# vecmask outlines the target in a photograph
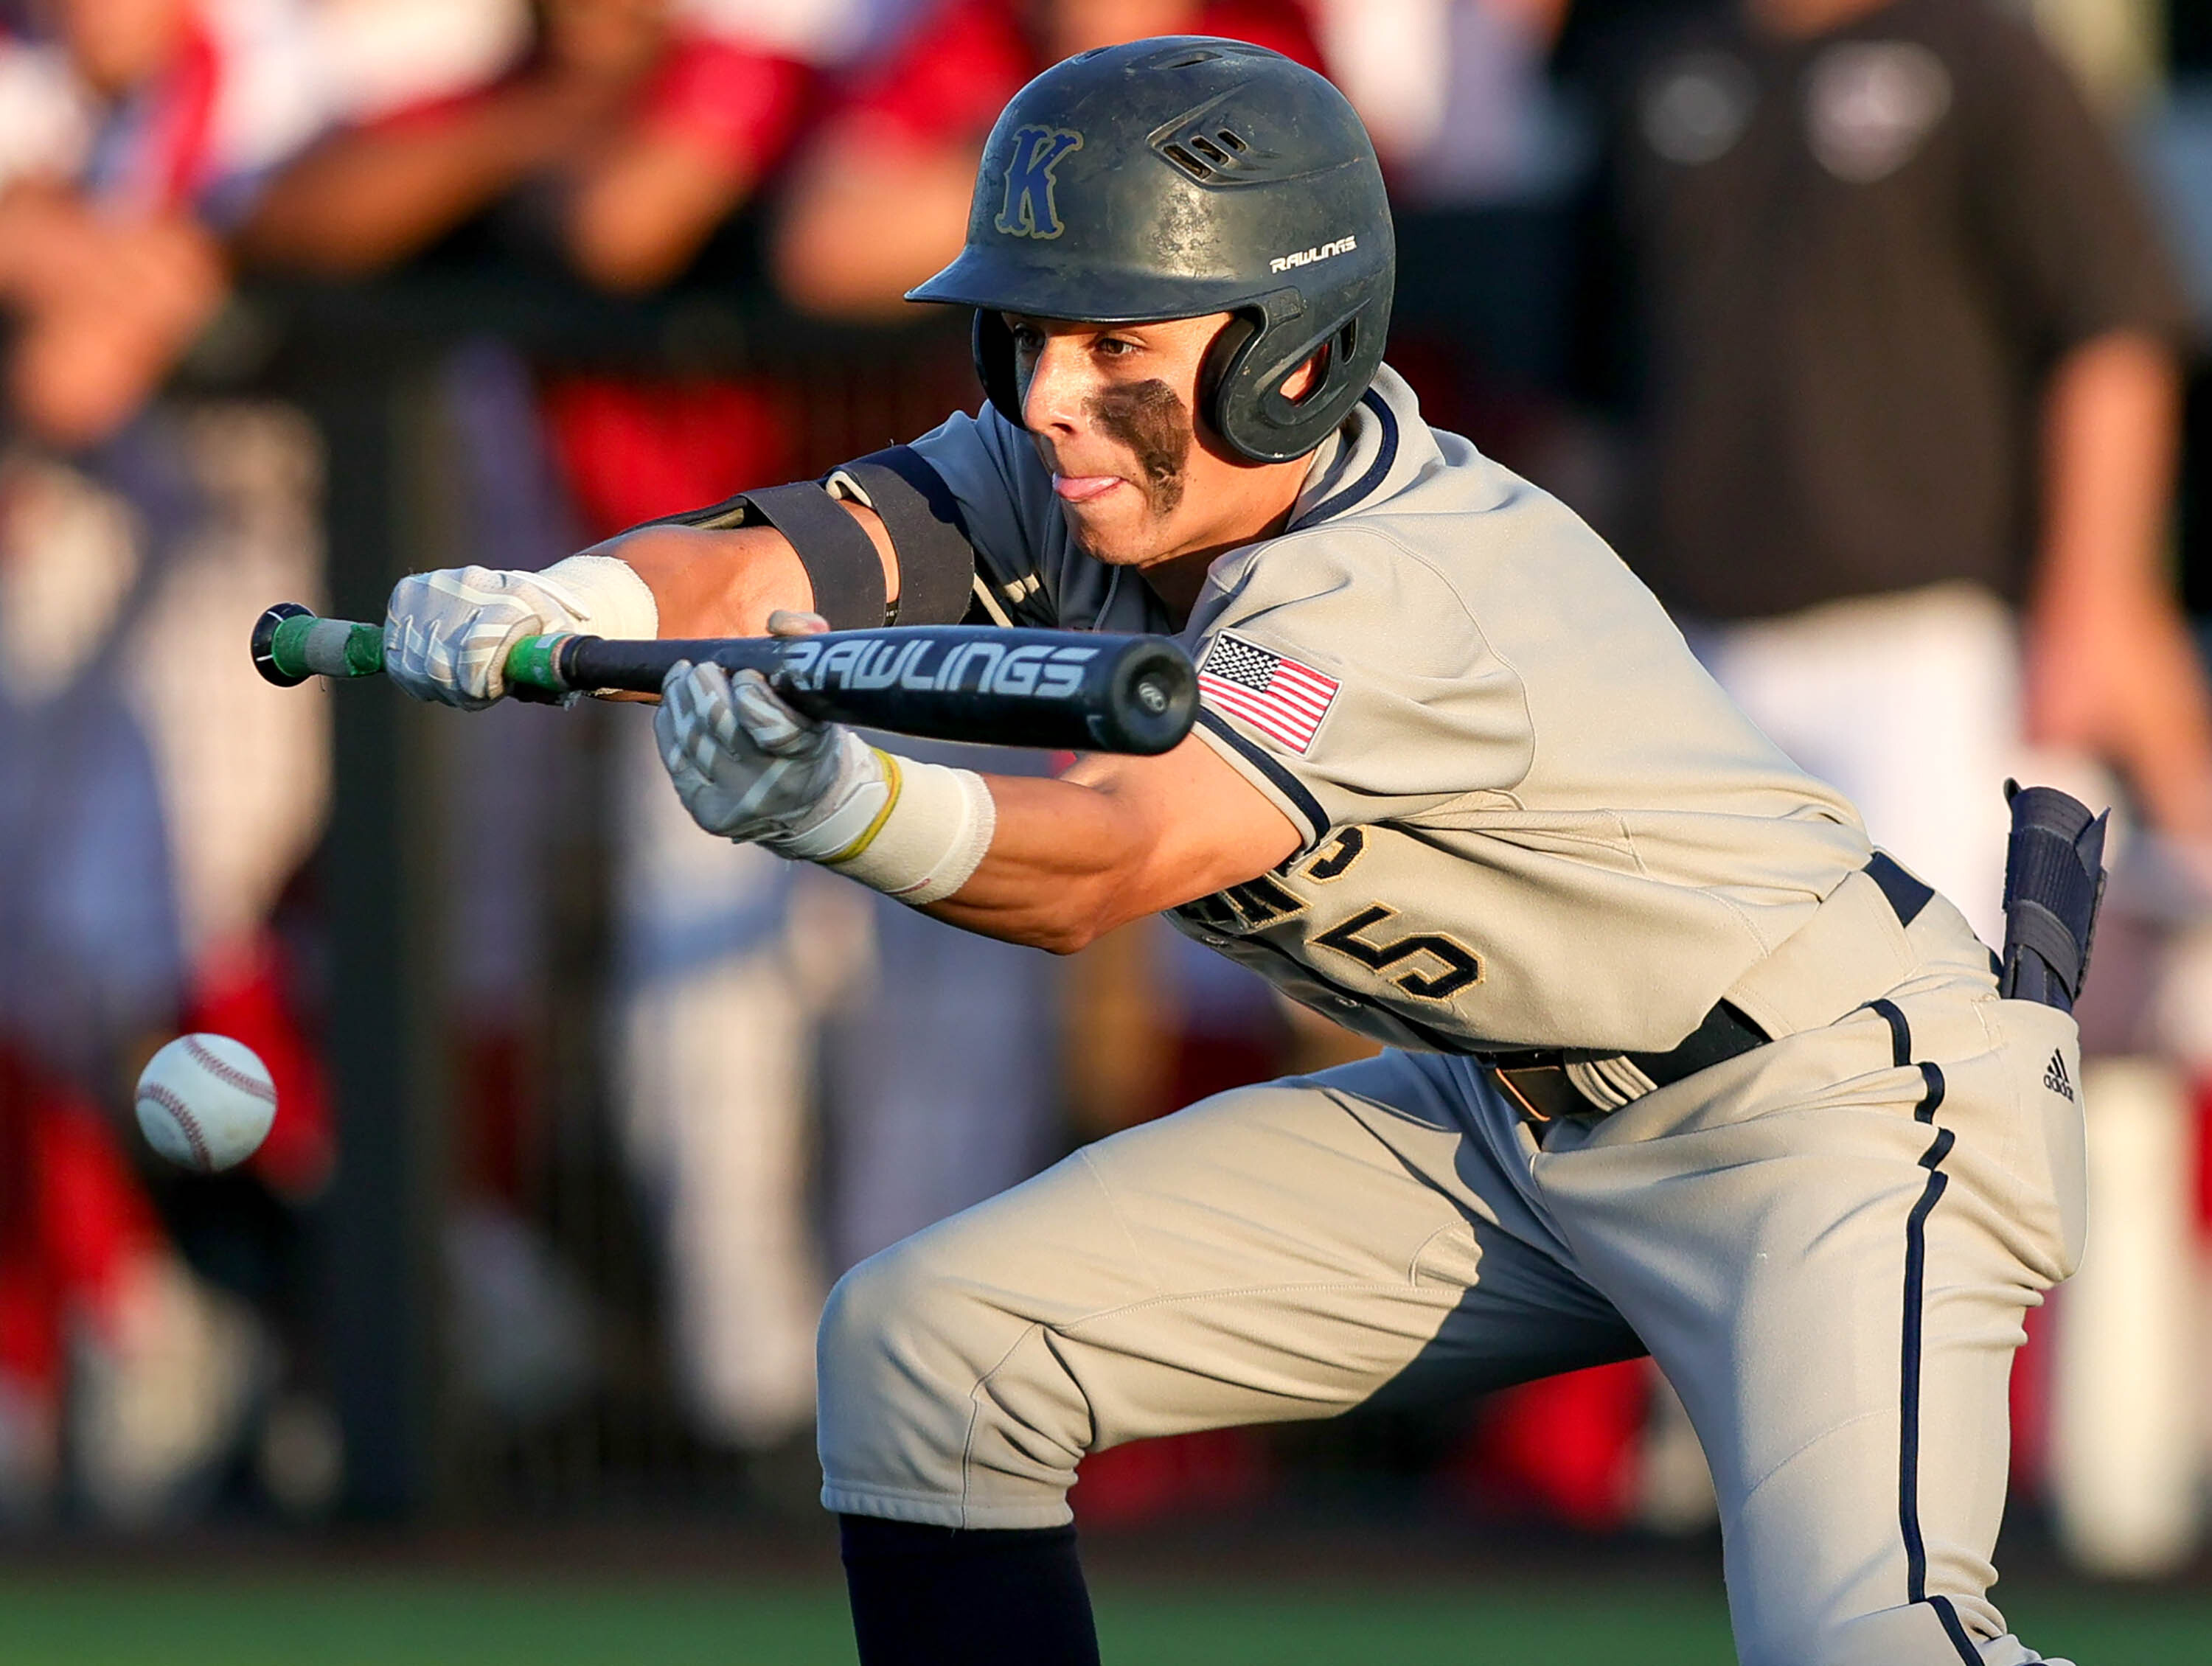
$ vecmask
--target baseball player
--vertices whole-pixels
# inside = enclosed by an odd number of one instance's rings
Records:
[[[1134,1439],[1228,1424],[1328,1416],[1384,1396],[1461,1394],[1649,1350],[1681,1393],[1710,1457],[1724,1516],[1728,1584],[1741,1658],[1755,1666],[2033,1662],[1987,1596],[2007,1469],[2006,1383],[2023,1311],[2075,1267],[2083,1233],[2076,1034],[2061,1007],[2000,997],[1990,956],[1951,905],[1870,846],[1850,803],[1798,770],[1723,700],[1652,598],[1571,512],[1425,421],[1382,355],[1393,276],[1392,226],[1373,151],[1352,111],[1323,79],[1260,48],[1183,37],[1089,52],[1050,69],[1017,95],[987,141],[964,251],[914,297],[971,306],[987,404],[904,447],[617,539],[536,576],[461,570],[405,580],[386,621],[387,665],[419,695],[469,706],[498,699],[506,645],[547,628],[676,637],[957,618],[1178,634],[1200,663],[1200,727],[1164,757],[1084,759],[1059,779],[1006,779],[901,758],[794,714],[752,675],[678,666],[654,720],[665,764],[702,827],[836,870],[963,928],[1063,952],[1152,910],[1389,1049],[1371,1062],[1229,1093],[1110,1139],[864,1262],[836,1287],[821,1330],[819,1431],[826,1504],[839,1513],[861,1661],[1075,1663],[1098,1658],[1066,1495],[1085,1453]],[[2043,944],[2078,980],[2081,919]]]

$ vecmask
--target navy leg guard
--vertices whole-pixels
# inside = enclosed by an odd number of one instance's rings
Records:
[[[2006,789],[2012,815],[2004,893],[2006,936],[2001,959],[2000,993],[2008,998],[2033,1000],[2070,1013],[2086,978],[2095,919],[2106,878],[2101,858],[2109,812],[2092,816],[2085,805],[2060,791],[2047,787],[2021,788],[2008,780]]]

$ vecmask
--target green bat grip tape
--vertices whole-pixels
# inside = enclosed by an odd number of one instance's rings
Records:
[[[510,650],[503,670],[507,692],[529,699],[533,694],[542,699],[561,698],[572,693],[559,670],[558,659],[561,645],[572,639],[572,633],[555,633],[525,639]]]

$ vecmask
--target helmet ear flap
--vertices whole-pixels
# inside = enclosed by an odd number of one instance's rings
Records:
[[[1197,389],[1200,416],[1217,433],[1229,438],[1230,390],[1253,342],[1261,332],[1264,318],[1246,312],[1237,312],[1220,328],[1202,360]]]
[[[971,333],[971,353],[980,381],[992,405],[1017,427],[1024,426],[1022,403],[1016,370],[1013,337],[999,310],[981,306],[975,311]]]
[[[1280,314],[1248,323],[1243,338],[1208,366],[1218,379],[1207,401],[1208,414],[1230,448],[1254,463],[1291,461],[1321,445],[1358,402],[1380,364],[1382,321],[1364,308],[1315,334],[1302,324],[1296,297],[1286,298]],[[1324,354],[1314,387],[1295,401],[1281,393],[1282,382],[1315,354]],[[1230,331],[1224,328],[1220,343],[1226,346]]]

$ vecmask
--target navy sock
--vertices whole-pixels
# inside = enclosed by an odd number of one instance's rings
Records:
[[[860,1666],[1098,1666],[1098,1648],[1073,1527],[1008,1530],[963,1530],[847,1514],[840,1516],[842,1550]]]

